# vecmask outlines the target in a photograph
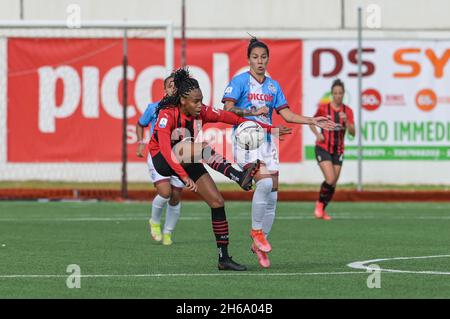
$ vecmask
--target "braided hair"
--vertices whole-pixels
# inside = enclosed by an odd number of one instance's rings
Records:
[[[162,100],[160,101],[156,110],[156,114],[158,114],[160,110],[167,108],[173,107],[177,107],[180,105],[180,101],[181,97],[187,97],[190,91],[200,88],[197,80],[191,77],[187,68],[181,68],[176,70],[176,71],[172,73],[174,81],[175,90],[173,94],[169,96],[168,95],[164,96]]]
[[[269,56],[269,49],[267,45],[263,42],[258,40],[256,37],[252,36],[251,37],[247,50],[247,57],[250,58],[251,53],[254,48],[259,47],[263,48],[266,50],[268,58]]]

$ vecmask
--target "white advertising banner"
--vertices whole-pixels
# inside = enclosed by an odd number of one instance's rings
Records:
[[[450,41],[407,41],[374,40],[363,42],[362,68],[363,76],[363,95],[362,128],[363,156],[365,160],[397,160],[406,161],[419,160],[446,161],[450,160]],[[353,109],[356,125],[358,117],[357,82],[357,41],[329,41],[304,41],[303,60],[303,115],[313,116],[319,104],[331,102],[330,90],[333,80],[339,78],[344,82],[346,91],[344,103]],[[306,127],[303,141],[306,160],[314,160],[315,135]],[[357,138],[352,138],[347,133],[345,143],[345,159],[357,159]]]

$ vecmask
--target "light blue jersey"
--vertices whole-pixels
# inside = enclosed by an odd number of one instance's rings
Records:
[[[142,115],[139,120],[139,124],[143,127],[148,127],[150,124],[150,137],[152,136],[154,127],[157,120],[156,112],[157,106],[158,108],[159,101],[157,102],[148,104],[148,105],[145,111]]]
[[[267,124],[272,125],[272,116],[273,110],[278,112],[282,109],[289,107],[287,103],[286,99],[278,82],[266,76],[262,83],[258,82],[249,72],[245,72],[234,77],[228,86],[225,90],[222,102],[233,101],[236,107],[252,110],[256,110],[264,106],[270,109],[268,115],[252,116],[247,116],[246,118]]]

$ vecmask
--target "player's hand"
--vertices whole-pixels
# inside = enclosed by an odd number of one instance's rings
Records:
[[[194,192],[197,192],[197,186],[195,182],[191,179],[188,177],[187,177],[183,179],[183,183],[184,182],[187,189]]]
[[[344,122],[345,124],[347,121],[347,116],[345,112],[339,112],[339,114],[340,120],[341,118]]]
[[[140,143],[137,148],[136,155],[141,158],[145,157],[144,156],[143,151],[145,147],[145,144]]]
[[[319,143],[324,141],[325,139],[323,134],[322,133],[318,133],[320,134],[317,134],[316,139],[318,143],[319,141]]]
[[[254,111],[252,111],[252,115],[255,116],[264,115],[269,113],[269,108],[265,106],[262,107]]]
[[[286,127],[282,125],[280,126],[274,127],[274,129],[272,129],[272,134],[279,138],[280,140],[284,140],[283,136],[288,134],[292,134],[292,128]]]
[[[336,123],[329,118],[328,117],[318,116],[320,117],[316,117],[312,118],[313,125],[315,125],[323,129],[328,130],[334,130],[336,126]]]

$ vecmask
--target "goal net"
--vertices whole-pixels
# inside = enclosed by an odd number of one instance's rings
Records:
[[[0,25],[0,181],[48,180],[53,181],[120,181],[122,160],[123,82],[123,62],[126,48],[128,60],[127,75],[127,125],[126,136],[128,159],[128,180],[133,181],[148,181],[145,162],[135,156],[136,146],[135,125],[149,103],[159,100],[162,96],[164,78],[173,70],[174,58],[174,42],[171,22],[84,22],[80,28],[69,28],[64,22],[9,22]]]

